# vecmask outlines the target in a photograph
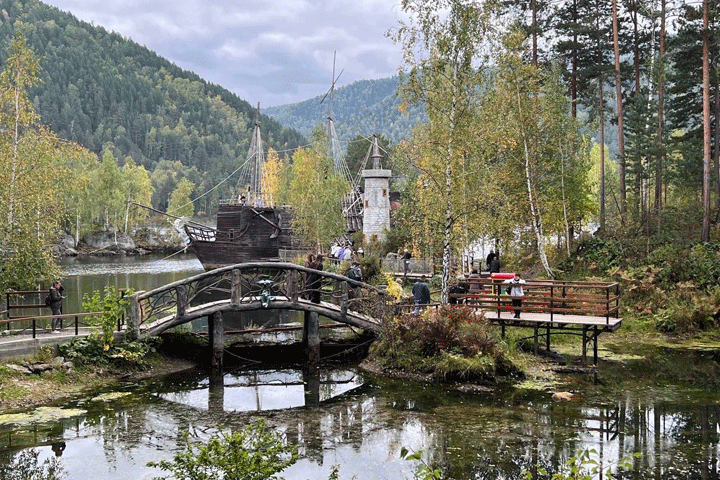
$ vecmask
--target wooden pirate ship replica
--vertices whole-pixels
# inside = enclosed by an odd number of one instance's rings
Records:
[[[300,238],[293,234],[291,226],[293,215],[291,207],[272,205],[272,200],[262,196],[261,188],[261,175],[264,158],[259,120],[259,104],[247,162],[242,166],[238,185],[244,186],[237,197],[220,201],[217,216],[216,229],[189,221],[183,227],[189,239],[189,246],[194,252],[206,270],[251,261],[265,261],[280,260],[282,251],[301,251],[305,249]],[[335,173],[343,175],[351,186],[350,190],[341,200],[342,212],[346,222],[348,233],[363,231],[364,217],[367,212],[378,210],[369,204],[360,183],[362,177],[368,178],[367,172],[386,172],[389,179],[389,170],[381,170],[377,137],[374,136],[360,174],[353,176],[349,170],[335,130],[332,115],[332,104],[335,80],[335,73],[333,68],[333,81],[329,93],[330,97],[327,130],[330,152],[333,159]],[[382,213],[378,229],[381,234],[389,227],[389,200],[385,208],[381,195],[374,195],[380,199]],[[371,158],[373,170],[363,170]],[[377,215],[373,214],[369,223],[376,224]],[[383,190],[387,197],[387,181]],[[369,200],[373,204],[378,202]]]

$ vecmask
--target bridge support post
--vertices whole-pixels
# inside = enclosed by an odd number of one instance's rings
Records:
[[[137,339],[139,336],[139,327],[142,315],[142,311],[138,297],[141,292],[140,291],[133,294],[130,299],[130,304],[128,308],[128,319],[126,329],[126,339],[131,341]],[[76,323],[76,329],[77,327],[77,321]]]
[[[223,365],[224,343],[223,332],[224,334],[223,317],[222,312],[219,311],[208,317],[209,337],[211,349],[211,372],[218,372],[222,370]]]
[[[306,312],[304,314],[303,343],[307,359],[309,365],[317,365],[320,361],[320,346],[319,323],[319,315],[315,312]]]

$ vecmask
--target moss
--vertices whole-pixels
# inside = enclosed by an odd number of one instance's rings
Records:
[[[0,414],[0,425],[6,425],[10,424],[23,426],[38,423],[43,423],[60,420],[67,418],[71,418],[85,414],[86,410],[76,409],[66,409],[58,407],[39,407],[29,412]]]

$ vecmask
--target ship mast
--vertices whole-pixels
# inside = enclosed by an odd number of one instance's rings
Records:
[[[353,185],[354,179],[346,163],[343,150],[341,146],[334,126],[333,115],[334,88],[337,81],[343,73],[344,69],[335,77],[335,61],[336,53],[334,51],[332,80],[330,89],[323,98],[321,102],[329,96],[328,108],[327,127],[326,131],[328,144],[328,155],[333,159],[334,173],[342,176],[351,184]]]
[[[253,201],[259,201],[261,197],[261,187],[262,169],[264,162],[264,158],[259,118],[260,104],[258,101],[256,112],[255,123],[248,155],[251,162],[250,181],[249,191]]]

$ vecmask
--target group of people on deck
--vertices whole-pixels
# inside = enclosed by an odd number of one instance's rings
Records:
[[[514,318],[519,320],[522,306],[522,300],[525,294],[523,286],[527,283],[519,273],[515,273],[512,279],[508,279],[503,282],[505,286],[504,292],[512,298],[511,302],[514,310]],[[421,309],[431,302],[430,290],[425,276],[423,276],[412,286],[412,291],[415,308],[413,314],[418,315]],[[486,262],[490,274],[499,273],[501,267],[498,255],[492,249],[486,258]],[[473,269],[471,274],[467,278],[469,281],[469,285],[466,291],[477,292],[481,290],[482,286],[479,280],[481,277],[477,269]]]
[[[355,260],[358,255],[362,256],[363,252],[360,248],[356,253],[353,249],[351,243],[346,241],[341,243],[336,242],[331,245],[330,253],[330,257],[342,260]]]

